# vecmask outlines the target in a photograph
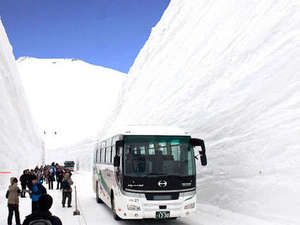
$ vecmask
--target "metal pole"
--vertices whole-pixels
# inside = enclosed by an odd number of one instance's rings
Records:
[[[76,215],[80,215],[80,211],[78,210],[77,197],[77,189],[75,185],[75,211],[73,213],[74,217]]]

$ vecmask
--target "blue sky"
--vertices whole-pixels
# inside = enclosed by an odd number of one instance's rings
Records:
[[[7,33],[14,50],[15,57],[26,56],[45,58],[77,58],[93,64],[108,67],[123,72],[127,72],[133,63],[135,58],[149,36],[152,28],[160,19],[170,0],[0,0],[0,14]]]

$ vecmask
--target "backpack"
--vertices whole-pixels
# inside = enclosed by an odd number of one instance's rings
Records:
[[[53,223],[48,219],[37,219],[28,223],[30,224],[28,225],[53,225]]]
[[[42,214],[38,215],[39,213],[32,214],[27,217],[26,218],[23,223],[25,225],[62,225],[62,224],[61,220],[57,217],[56,216],[52,216],[50,212],[46,212],[46,216],[44,212],[39,212]]]
[[[39,188],[40,190],[42,195],[47,194],[47,191],[45,187],[41,184],[40,183]]]
[[[62,183],[62,189],[65,190],[70,190],[71,188],[69,184],[68,180],[64,180]]]

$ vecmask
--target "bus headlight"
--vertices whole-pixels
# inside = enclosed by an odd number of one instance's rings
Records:
[[[195,208],[195,202],[185,205],[184,209],[190,209]]]
[[[196,195],[196,191],[190,191],[188,192],[182,192],[180,193],[180,197],[192,197]]]
[[[129,204],[131,203],[127,204],[127,209],[131,211],[140,211],[141,210],[140,206],[133,204]]]

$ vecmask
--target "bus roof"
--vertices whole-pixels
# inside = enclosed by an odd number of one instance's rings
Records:
[[[177,127],[167,126],[134,126],[130,125],[132,126],[127,126],[118,131],[114,132],[115,133],[109,137],[116,135],[148,135],[167,136],[190,136],[190,134],[182,129]]]

